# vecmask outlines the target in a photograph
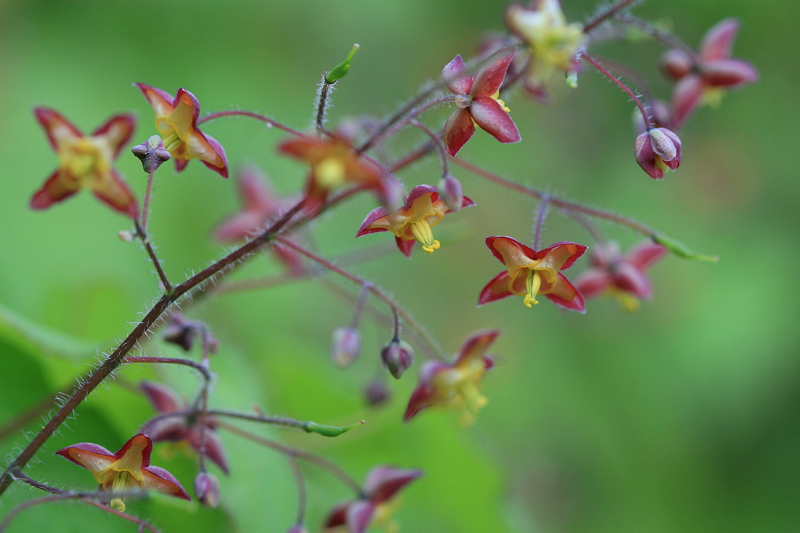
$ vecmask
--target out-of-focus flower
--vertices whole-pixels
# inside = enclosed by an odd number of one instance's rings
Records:
[[[458,97],[455,102],[458,108],[449,118],[445,124],[443,137],[446,149],[451,156],[455,156],[460,149],[474,134],[476,124],[503,143],[514,143],[520,141],[520,134],[509,114],[509,110],[499,98],[499,91],[508,67],[517,51],[513,48],[505,48],[491,56],[473,78],[459,54],[442,70],[442,77],[449,90]]]
[[[698,54],[692,54],[680,49],[667,50],[662,59],[664,70],[674,79],[678,81],[673,91],[673,119],[672,128],[679,129],[701,104],[718,105],[726,89],[736,89],[756,81],[759,77],[756,68],[748,62],[731,57],[732,46],[739,28],[738,20],[731,18],[723,20],[708,30],[703,39]]]
[[[577,72],[578,66],[576,56],[585,42],[582,25],[578,23],[568,23],[561,9],[559,0],[533,0],[531,9],[518,4],[513,4],[508,7],[505,17],[507,26],[529,45],[531,57],[528,73],[524,81],[525,88],[533,94],[537,95],[546,94],[545,84],[556,70],[569,74]]]
[[[584,312],[585,306],[582,295],[560,271],[568,269],[587,250],[586,246],[569,242],[560,242],[539,251],[534,250],[509,237],[490,236],[486,240],[486,244],[495,257],[508,268],[496,276],[484,287],[479,297],[478,306],[514,295],[524,296],[523,304],[529,308],[538,303],[535,296],[543,295],[558,305],[567,309]]]
[[[120,450],[113,454],[104,447],[91,443],[81,443],[66,447],[54,453],[89,470],[100,485],[101,490],[117,493],[130,493],[139,490],[153,490],[190,501],[191,498],[174,476],[162,468],[150,465],[150,457],[152,450],[152,441],[146,434],[136,434]],[[121,511],[125,511],[125,504],[122,497],[111,499],[111,506]]]
[[[222,441],[215,430],[217,423],[213,417],[207,416],[203,417],[203,423],[201,427],[199,416],[186,417],[182,416],[168,416],[147,424],[146,428],[153,441],[185,442],[198,453],[204,453],[207,458],[216,464],[225,474],[229,473],[228,463]],[[167,386],[151,382],[141,381],[140,388],[148,398],[156,411],[161,414],[176,413],[186,411],[189,407],[180,396]]]
[[[451,210],[440,197],[436,188],[429,185],[418,185],[412,189],[406,200],[405,206],[390,214],[384,207],[376,208],[366,216],[357,233],[356,238],[365,235],[380,232],[388,231],[394,234],[398,248],[403,254],[410,258],[412,249],[415,242],[419,242],[426,253],[432,253],[440,247],[439,241],[434,239],[431,228],[437,224]],[[463,195],[461,207],[468,207],[476,204],[469,198]]]
[[[244,240],[265,229],[266,224],[270,221],[278,220],[288,206],[287,202],[276,196],[269,184],[266,176],[256,166],[246,166],[237,173],[237,181],[238,191],[242,207],[239,212],[225,219],[215,230],[215,237],[222,242],[232,242]],[[298,275],[305,271],[300,256],[295,252],[279,244],[272,244],[271,249],[292,274]]]
[[[341,368],[349,366],[358,358],[361,348],[361,337],[358,329],[351,327],[338,327],[333,331],[330,350],[330,358],[335,365]]]
[[[177,171],[182,171],[191,159],[198,159],[209,168],[227,179],[228,175],[227,159],[223,147],[212,137],[201,132],[196,125],[199,115],[199,102],[192,93],[181,87],[174,98],[163,90],[141,83],[135,83],[155,112],[155,124],[162,137],[165,148],[175,160]]]
[[[389,522],[399,503],[397,493],[407,485],[423,475],[421,470],[399,469],[387,466],[379,466],[374,468],[368,473],[362,493],[358,499],[345,502],[336,506],[329,514],[324,524],[324,528],[337,528],[341,526],[347,527],[350,533],[364,533],[369,525],[380,526]]]
[[[196,475],[194,482],[194,488],[195,494],[199,502],[204,506],[208,508],[213,509],[218,506],[220,499],[220,483],[218,478],[213,474],[206,471],[201,471]]]
[[[485,353],[500,333],[496,330],[488,330],[474,333],[466,340],[459,353],[452,362],[427,361],[420,370],[419,382],[411,396],[404,417],[406,423],[422,409],[433,406],[454,407],[460,411],[462,424],[472,424],[479,410],[487,404],[488,400],[479,391],[477,385],[485,372],[494,366],[493,360]]]
[[[586,299],[602,295],[613,296],[627,312],[639,309],[641,299],[650,299],[652,292],[650,283],[644,271],[667,254],[667,249],[660,245],[647,241],[636,246],[625,256],[621,255],[618,243],[614,242],[599,243],[594,249],[591,255],[592,267],[583,273],[576,281],[575,285]]]
[[[138,216],[137,203],[129,187],[113,167],[113,162],[117,157],[121,149],[129,140],[135,127],[135,117],[127,114],[113,116],[88,137],[84,136],[76,127],[55,110],[38,107],[34,110],[36,118],[45,130],[51,145],[59,156],[59,167],[33,196],[30,205],[34,209],[44,209],[73,195],[81,188],[88,188],[101,200],[115,210],[134,218]]]
[[[335,136],[321,139],[309,137],[298,137],[287,140],[277,148],[280,153],[308,163],[312,167],[306,190],[307,209],[313,211],[323,203],[331,190],[349,184],[371,189],[383,197],[385,192],[381,173],[377,168],[359,157],[348,142],[342,137]]]
[[[644,171],[654,179],[663,179],[665,169],[675,170],[680,166],[682,155],[682,144],[677,135],[667,128],[651,128],[637,136],[635,147],[635,157],[636,161]]]

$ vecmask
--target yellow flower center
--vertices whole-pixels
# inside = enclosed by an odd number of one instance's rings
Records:
[[[327,157],[314,166],[314,173],[318,184],[322,187],[326,189],[341,185],[345,180],[345,167],[340,158],[336,157]]]
[[[135,484],[130,482],[129,476],[129,472],[123,471],[124,472],[119,472],[112,482],[112,493],[124,493],[131,486]],[[113,498],[110,503],[111,507],[124,513],[126,506],[122,498]]]
[[[99,146],[89,138],[79,138],[63,147],[59,154],[61,165],[69,174],[77,180],[80,186],[87,186],[106,170],[105,158]]]
[[[526,283],[527,294],[525,296],[523,302],[526,307],[530,308],[534,305],[538,305],[539,302],[535,299],[541,286],[541,277],[537,270],[530,270],[527,276]]]
[[[433,238],[431,227],[426,218],[423,218],[418,221],[411,224],[411,232],[416,240],[421,243],[423,251],[429,254],[440,248],[440,244],[439,241]]]
[[[401,500],[397,495],[389,500],[379,504],[375,508],[372,520],[370,522],[370,528],[383,528],[385,533],[395,533],[399,530],[399,526],[392,518],[401,505]]]
[[[638,298],[625,291],[618,290],[614,288],[608,288],[608,294],[618,301],[623,310],[627,312],[636,312],[640,307],[640,302]]]
[[[171,153],[177,149],[183,142],[176,130],[172,130],[163,140],[164,146],[167,151]]]

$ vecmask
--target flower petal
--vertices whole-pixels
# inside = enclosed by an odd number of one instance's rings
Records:
[[[150,466],[142,469],[142,488],[146,490],[152,490],[168,494],[188,501],[192,501],[190,496],[175,477],[165,469],[155,466]]]
[[[160,413],[170,413],[179,411],[184,408],[184,403],[180,397],[169,387],[158,383],[146,381],[142,381],[138,386],[150,401],[156,411]]]
[[[214,233],[216,239],[223,242],[229,242],[245,240],[262,227],[266,220],[264,216],[260,213],[252,211],[245,211],[231,216],[220,224]]]
[[[377,207],[367,214],[360,227],[356,235],[356,239],[361,236],[384,231],[389,231],[388,211],[383,207]]]
[[[353,502],[347,509],[346,515],[347,515],[346,521],[349,533],[363,533],[366,531],[369,524],[375,511],[375,505],[368,501],[358,500],[360,501]]]
[[[223,443],[219,435],[213,429],[206,427],[203,444],[206,457],[217,465],[226,475],[229,474],[229,467]],[[201,453],[201,433],[199,424],[192,427],[192,429],[189,433],[188,441],[190,445],[197,453]]]
[[[558,305],[567,309],[585,313],[585,304],[584,299],[580,292],[575,288],[563,274],[558,273],[558,278],[551,292],[543,295]]]
[[[507,270],[504,270],[492,279],[482,290],[479,296],[478,305],[479,307],[487,303],[502,299],[513,295],[510,289],[510,283],[511,279]]]
[[[89,470],[94,476],[98,483],[103,483],[102,475],[108,468],[116,462],[117,458],[108,450],[101,446],[91,443],[79,443],[59,450],[54,454],[59,455],[72,462]]]
[[[644,270],[648,268],[667,254],[668,250],[664,246],[647,241],[635,247],[626,255],[624,261],[633,265],[640,270]]]
[[[84,136],[79,129],[72,124],[59,113],[53,109],[37,107],[34,111],[36,117],[45,130],[52,147],[58,152],[65,142],[71,142]]]
[[[605,270],[598,268],[594,268],[586,271],[577,278],[575,285],[577,290],[581,292],[585,298],[590,298],[598,296],[602,294],[607,290],[611,283],[611,278]]]
[[[96,180],[92,188],[93,193],[98,198],[114,209],[133,218],[138,217],[138,204],[129,187],[116,170],[112,168],[108,172],[108,174]]]
[[[642,299],[648,299],[653,295],[649,281],[643,272],[630,263],[622,262],[617,266],[612,275],[614,285],[621,290],[632,294]]]
[[[445,124],[443,138],[447,151],[451,156],[455,156],[462,147],[473,135],[475,131],[475,127],[470,112],[464,109],[458,109],[450,116]]]
[[[473,101],[469,111],[476,123],[483,129],[489,133],[502,143],[515,143],[520,141],[521,139],[518,129],[508,113],[504,110],[497,100],[488,96],[473,99]]]
[[[39,210],[47,208],[54,203],[59,202],[75,194],[79,189],[79,185],[76,179],[70,179],[68,173],[64,170],[56,170],[46,181],[42,187],[33,196],[30,203],[30,208]]]
[[[410,259],[411,257],[413,248],[416,241],[412,239],[410,240],[406,240],[396,236],[396,244],[399,250],[406,256]]]
[[[108,147],[110,154],[110,159],[116,159],[124,145],[128,143],[132,135],[136,125],[136,120],[134,116],[129,114],[120,114],[112,117],[105,123],[99,127],[93,132],[92,136],[103,143]]]
[[[474,98],[483,97],[490,97],[496,93],[500,88],[509,66],[516,52],[516,48],[510,47],[500,50],[487,59],[485,64],[476,74],[471,96]]]
[[[733,43],[738,32],[739,26],[739,21],[734,18],[729,18],[721,21],[707,31],[700,45],[700,56],[705,61],[729,58],[731,54]]]
[[[723,87],[733,89],[757,81],[759,77],[758,72],[754,66],[745,61],[734,59],[722,59],[705,63],[702,68],[702,75],[705,82],[714,87]]]
[[[672,129],[678,130],[694,112],[699,106],[702,100],[703,91],[703,86],[701,78],[696,75],[688,75],[677,82],[673,90],[673,116]]]
[[[369,473],[365,482],[364,490],[372,503],[376,505],[389,500],[395,496],[397,492],[411,482],[422,476],[422,471],[414,469],[399,469],[387,466],[380,466],[372,469]]]
[[[446,85],[451,92],[458,95],[468,95],[472,89],[473,85],[473,78],[460,55],[457,55],[452,61],[445,66],[442,72],[442,77]]]
[[[476,332],[466,339],[454,363],[455,366],[460,366],[470,359],[479,358],[483,358],[486,352],[496,339],[499,334],[499,330],[494,329],[492,330],[485,330]]]

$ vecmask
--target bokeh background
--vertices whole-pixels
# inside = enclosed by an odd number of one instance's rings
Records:
[[[682,133],[684,157],[680,170],[655,183],[632,160],[631,103],[616,88],[590,70],[581,77],[579,90],[556,89],[547,107],[516,96],[507,101],[524,139],[520,145],[501,146],[480,131],[460,155],[514,180],[643,221],[700,251],[721,256],[718,265],[668,257],[651,270],[656,297],[636,314],[624,314],[614,301],[590,301],[586,316],[560,312],[548,302],[529,311],[516,298],[476,309],[477,292],[501,267],[482,245],[486,235],[510,235],[529,242],[535,204],[454,168],[477,207],[453,216],[436,232],[444,247],[432,256],[401,257],[384,234],[353,241],[355,230],[375,200],[364,196],[321,218],[305,238],[326,257],[342,257],[361,249],[373,258],[348,267],[390,292],[452,353],[473,330],[491,326],[503,330],[493,349],[498,363],[481,387],[490,400],[475,425],[464,430],[450,411],[428,410],[406,425],[399,423],[418,368],[390,384],[394,399],[381,410],[365,408],[362,388],[378,371],[378,350],[391,333],[365,316],[361,360],[344,372],[327,359],[331,330],[349,322],[354,288],[332,277],[210,299],[187,313],[206,322],[220,341],[212,405],[340,424],[366,419],[368,425],[336,439],[252,426],[252,431],[323,455],[360,479],[376,463],[422,468],[426,476],[406,489],[397,519],[405,531],[547,532],[797,531],[800,527],[800,368],[795,280],[798,269],[796,131],[798,70],[790,56],[798,40],[789,2],[654,0],[636,9],[638,15],[670,26],[694,46],[707,28],[728,15],[743,20],[734,54],[757,64],[763,79],[756,85],[725,97],[721,109],[702,109]],[[121,110],[138,113],[137,144],[155,132],[151,110],[132,83],[145,82],[171,93],[184,86],[200,99],[202,112],[236,109],[260,111],[301,130],[310,124],[316,82],[357,42],[361,45],[349,76],[338,86],[330,120],[361,114],[387,116],[458,53],[469,56],[485,31],[501,30],[504,2],[463,3],[454,0],[153,2],[5,1],[0,6],[0,427],[69,384],[132,327],[157,294],[152,270],[139,246],[116,238],[128,223],[84,193],[43,213],[28,210],[29,198],[58,163],[31,111],[37,105],[56,108],[87,133]],[[229,434],[224,436],[233,474],[222,478],[222,504],[214,511],[156,496],[129,504],[129,510],[166,531],[286,531],[295,517],[296,491],[286,459]],[[216,224],[238,206],[234,185],[194,162],[179,176],[168,163],[158,175],[150,229],[169,277],[177,281],[223,254],[210,235]],[[29,474],[62,487],[92,489],[90,474],[51,454],[63,446],[88,440],[116,451],[153,412],[133,387],[142,379],[160,378],[190,396],[198,380],[186,369],[135,367],[96,392],[39,455]],[[305,181],[302,166],[274,155],[282,134],[244,118],[210,122],[204,129],[224,144],[233,170],[250,161],[266,170],[280,194],[294,194]],[[134,526],[83,504],[56,504],[27,510],[8,531],[130,531]],[[655,93],[668,98],[669,86],[658,74],[659,45],[638,41],[597,46],[596,54],[629,62],[650,80]],[[305,467],[309,495],[308,528],[317,531],[328,508],[352,495],[327,472]],[[159,444],[152,460],[191,487],[196,462],[179,448]],[[581,227],[553,213],[543,240],[591,242]],[[402,173],[405,184],[437,183],[439,166],[433,158]],[[140,195],[147,179],[126,148],[116,166]],[[260,257],[234,275],[242,280],[281,272],[279,263]],[[564,10],[571,20],[584,20],[596,7],[590,0],[564,0]],[[0,517],[33,494],[19,486],[0,501]],[[6,459],[27,441],[18,429],[0,441]],[[627,246],[641,239],[629,231],[603,223],[602,230]],[[156,339],[141,348],[148,355],[178,355]],[[409,134],[388,152],[395,155],[420,138]],[[443,124],[447,109],[425,117],[432,126]],[[38,416],[24,431],[37,430]]]

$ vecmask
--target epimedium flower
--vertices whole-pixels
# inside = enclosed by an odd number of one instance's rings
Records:
[[[163,468],[150,465],[150,457],[152,450],[152,440],[146,435],[140,433],[131,438],[120,450],[113,454],[104,447],[91,443],[81,443],[66,447],[54,453],[90,471],[100,485],[102,490],[114,493],[128,493],[140,490],[152,490],[190,501],[191,498],[175,477]],[[125,511],[125,504],[122,497],[111,499],[111,506],[121,511]]]
[[[575,283],[578,290],[587,298],[605,295],[614,297],[626,311],[632,312],[639,308],[641,299],[650,299],[653,291],[644,271],[667,254],[667,248],[649,241],[645,241],[635,247],[625,256],[621,255],[618,243],[614,242],[599,243],[593,250],[590,259],[592,267],[579,276]]]
[[[521,38],[529,45],[531,57],[528,73],[524,81],[525,88],[533,94],[542,94],[549,78],[557,70],[567,73],[576,72],[578,67],[576,56],[583,45],[585,38],[582,25],[578,23],[568,23],[561,9],[559,0],[534,0],[530,8],[517,4],[509,5],[505,15],[506,23],[510,30]]]
[[[480,292],[478,306],[514,295],[524,297],[523,304],[529,308],[539,303],[536,299],[537,295],[543,295],[561,307],[583,313],[586,309],[582,295],[561,272],[571,267],[575,261],[587,250],[586,246],[570,242],[560,242],[538,251],[534,250],[512,238],[503,236],[490,236],[485,241],[487,246],[495,257],[505,265],[507,269],[496,276]]]
[[[503,101],[499,99],[499,91],[509,65],[513,59],[516,51],[514,48],[505,48],[492,55],[473,77],[459,54],[442,70],[443,80],[450,91],[457,96],[455,102],[458,108],[448,119],[444,128],[444,142],[449,155],[454,156],[475,133],[475,123],[502,143],[514,143],[520,141],[520,134]]]
[[[462,424],[468,425],[472,423],[480,409],[489,402],[479,391],[477,386],[486,371],[494,367],[493,361],[486,353],[499,334],[499,330],[485,330],[474,333],[466,339],[459,353],[452,362],[443,362],[431,360],[424,363],[420,370],[419,381],[410,398],[404,417],[404,422],[407,422],[423,409],[434,406],[453,407],[460,411]]]
[[[202,427],[199,416],[190,417],[182,416],[170,416],[158,419],[147,424],[146,429],[154,442],[166,441],[186,443],[198,453],[204,453],[207,458],[216,464],[225,474],[229,474],[229,469],[227,459],[222,441],[216,431],[216,421],[213,417],[205,416]],[[183,399],[167,386],[150,382],[144,381],[140,383],[140,388],[150,401],[156,411],[161,414],[169,414],[185,411],[190,408]]]
[[[310,165],[311,171],[306,190],[307,209],[313,211],[325,201],[330,190],[350,184],[373,190],[381,194],[385,192],[381,172],[374,166],[363,160],[354,150],[345,138],[337,136],[320,139],[305,137],[292,138],[282,143],[278,148],[279,153],[286,155],[305,162]]]
[[[50,143],[59,156],[59,167],[33,196],[30,205],[33,209],[44,209],[71,196],[82,188],[90,189],[95,196],[115,210],[134,218],[138,216],[138,206],[131,190],[113,166],[113,162],[118,156],[121,149],[129,140],[135,127],[135,118],[128,114],[115,115],[94,131],[91,136],[84,136],[81,131],[55,110],[47,108],[37,107],[34,111],[36,118],[45,130]]]
[[[377,526],[388,523],[392,514],[396,509],[399,503],[398,492],[410,483],[423,475],[422,470],[412,469],[400,469],[388,466],[380,466],[373,468],[368,474],[361,495],[358,499],[345,502],[336,506],[329,514],[323,527],[330,528],[347,527],[350,533],[364,533],[370,525]]]
[[[446,214],[452,211],[440,196],[437,188],[429,185],[418,185],[412,189],[407,198],[405,205],[392,213],[388,212],[386,208],[380,206],[368,213],[357,232],[356,237],[374,233],[388,231],[394,234],[398,249],[405,255],[410,258],[414,243],[419,242],[426,253],[431,254],[440,247],[439,241],[433,238],[432,227],[439,223]],[[476,205],[469,197],[462,196],[461,208]]]
[[[230,216],[220,223],[214,233],[218,241],[227,242],[244,241],[263,229],[268,222],[280,218],[288,204],[284,199],[278,197],[270,187],[266,176],[256,167],[251,165],[244,168],[237,172],[237,184],[240,201],[242,206],[240,211]],[[304,271],[302,261],[297,253],[279,244],[272,244],[271,249],[282,263],[286,266],[290,273],[298,275]]]
[[[177,172],[182,171],[191,159],[196,159],[225,178],[229,177],[226,154],[222,146],[212,137],[201,132],[196,125],[199,115],[199,103],[196,97],[182,87],[174,98],[163,90],[141,83],[133,84],[140,89],[145,98],[154,110],[156,128],[161,134],[165,148],[175,160]]]
[[[691,54],[685,50],[675,49],[667,50],[662,59],[663,68],[677,83],[673,91],[673,128],[680,128],[701,104],[717,105],[726,89],[736,89],[758,80],[758,72],[753,65],[745,61],[731,57],[731,52],[739,27],[738,20],[731,18],[723,20],[708,30],[703,39],[698,54]]]
[[[679,167],[682,156],[682,143],[676,134],[667,128],[650,128],[638,136],[635,143],[635,159],[642,169],[654,179],[660,179],[664,177],[664,171],[668,169],[674,171]]]

